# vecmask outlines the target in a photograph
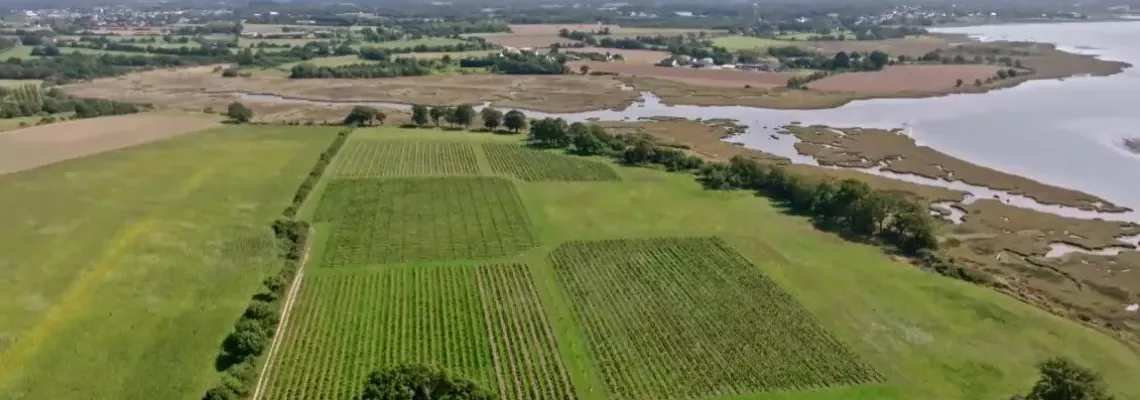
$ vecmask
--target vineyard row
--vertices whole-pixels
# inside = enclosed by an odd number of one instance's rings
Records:
[[[880,381],[881,376],[817,323],[809,312],[741,256],[717,238],[668,238],[567,243],[550,254],[558,279],[569,294],[610,392],[615,399],[694,399],[782,390],[802,390]]]

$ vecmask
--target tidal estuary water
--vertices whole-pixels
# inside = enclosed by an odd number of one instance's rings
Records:
[[[788,135],[772,135],[782,126],[795,122],[843,127],[901,129],[921,144],[966,161],[1033,179],[1040,182],[1087,192],[1122,206],[1140,210],[1140,156],[1128,150],[1124,140],[1140,136],[1140,68],[1131,68],[1110,77],[1074,77],[1063,80],[1031,81],[1016,87],[982,94],[966,94],[920,99],[890,99],[857,101],[831,110],[777,110],[735,106],[667,106],[650,93],[644,93],[642,100],[623,110],[601,110],[568,114],[556,114],[528,111],[528,117],[558,116],[571,121],[599,120],[618,121],[661,116],[695,119],[728,118],[748,127],[744,134],[728,139],[744,146],[783,156],[797,163],[816,164],[812,158],[799,155],[794,148],[795,138]],[[1140,65],[1140,47],[1133,45],[1140,34],[1140,22],[1111,22],[1101,23],[1037,24],[981,26],[940,29],[939,32],[968,34],[981,40],[1031,41],[1053,43],[1061,49]],[[996,197],[1013,205],[1072,217],[1140,222],[1140,212],[1100,213],[1038,203],[1031,199],[968,184],[867,170],[872,173],[908,181],[967,191],[973,199]],[[267,95],[241,94],[247,100],[322,103],[318,101],[290,99]],[[361,103],[406,109],[407,105],[384,103]]]

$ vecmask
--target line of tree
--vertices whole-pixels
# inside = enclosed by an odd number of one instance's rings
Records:
[[[65,41],[58,41],[53,47],[72,48],[82,48],[89,49],[154,54],[160,54],[180,56],[213,57],[222,62],[232,60],[233,54],[229,47],[216,45],[184,46],[176,48],[150,45],[144,46],[135,44],[110,41],[101,42],[97,41],[85,42],[69,40]]]
[[[45,92],[35,85],[24,85],[14,88],[0,87],[0,118],[14,118],[41,115],[48,116],[64,113],[74,113],[73,118],[90,118],[102,116],[130,114],[137,113],[149,106],[135,104],[104,99],[80,98],[68,95],[58,88],[53,88]]]
[[[440,127],[441,121],[453,126],[461,125],[467,127],[473,124],[476,117],[474,108],[469,105],[463,105],[456,107],[440,106],[434,107],[418,104],[412,106],[412,124],[421,127],[427,127],[430,123]],[[517,133],[526,127],[527,118],[523,112],[518,110],[512,110],[505,113],[492,107],[486,107],[479,114],[484,128],[493,131],[501,127],[513,133]]]
[[[806,89],[808,88],[807,84],[814,81],[822,79],[835,73],[827,71],[817,71],[808,75],[802,76],[793,76],[787,80],[786,87],[792,89]]]
[[[284,250],[282,267],[277,274],[266,278],[262,283],[262,290],[253,296],[249,304],[234,326],[233,330],[224,340],[220,351],[215,361],[215,369],[222,374],[221,381],[204,393],[203,400],[236,400],[249,398],[258,378],[257,359],[270,347],[279,321],[278,314],[289,287],[301,265],[309,238],[310,228],[308,223],[294,219],[301,205],[313,190],[329,164],[346,142],[351,129],[340,132],[330,145],[321,155],[297,190],[291,203],[283,212],[283,217],[272,223],[271,227],[276,243]]]
[[[470,57],[459,60],[460,67],[467,68],[487,68],[490,72],[498,74],[553,75],[568,73],[568,69],[565,64],[566,59],[564,54],[535,54],[523,53],[521,54],[495,54],[484,57]]]
[[[452,374],[439,368],[415,364],[401,364],[372,372],[368,377],[366,384],[358,399],[363,400],[492,400],[498,398],[495,394],[488,391],[469,379]]]
[[[632,135],[613,135],[597,125],[590,126],[582,123],[567,124],[564,120],[547,118],[532,123],[528,139],[532,145],[547,148],[562,148],[576,154],[610,156],[628,165],[661,165],[670,171],[693,171],[706,188],[718,190],[738,189],[751,190],[786,204],[792,211],[810,216],[820,227],[871,240],[878,240],[911,255],[938,248],[933,221],[925,205],[893,192],[873,190],[864,182],[851,179],[840,181],[813,179],[792,173],[779,166],[762,164],[751,158],[735,157],[728,163],[709,163],[676,149],[657,145],[648,137]]]
[[[369,46],[361,47],[358,52],[359,57],[363,59],[382,61],[390,59],[393,54],[420,53],[453,52],[458,52],[484,50],[490,50],[495,47],[488,43],[480,41],[467,41],[459,43],[428,46],[424,44],[414,46],[393,48],[375,47]]]
[[[850,52],[840,51],[830,57],[815,52],[793,47],[774,47],[769,49],[769,54],[776,56],[783,67],[791,69],[810,69],[840,71],[873,71],[880,70],[886,66],[895,62],[889,54],[876,50],[865,54],[854,51]]]
[[[447,65],[439,60],[408,58],[398,58],[387,61],[372,63],[362,63],[334,66],[319,66],[307,62],[296,65],[291,69],[290,78],[295,79],[326,78],[349,78],[353,79],[368,78],[384,78],[406,76],[420,76],[429,75],[443,68]]]
[[[65,83],[74,81],[122,75],[142,69],[193,66],[214,63],[215,61],[209,58],[181,57],[162,55],[96,55],[72,53],[40,58],[25,59],[13,58],[0,62],[0,79],[37,79],[52,83]],[[33,49],[33,54],[38,52]]]

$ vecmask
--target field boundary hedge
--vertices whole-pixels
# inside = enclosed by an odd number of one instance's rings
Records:
[[[244,312],[235,324],[234,329],[224,340],[215,362],[215,369],[222,374],[221,381],[206,391],[202,398],[206,400],[232,400],[248,398],[257,384],[261,371],[258,367],[260,357],[272,346],[283,311],[282,306],[286,297],[286,292],[293,284],[303,266],[311,231],[309,223],[296,219],[298,211],[310,195],[331,162],[343,146],[353,129],[347,129],[339,132],[314,165],[295,193],[291,203],[270,227],[283,254],[283,265],[277,274],[266,278],[262,283],[262,290],[255,294]]]

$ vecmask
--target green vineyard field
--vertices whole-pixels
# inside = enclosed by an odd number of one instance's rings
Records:
[[[471,145],[464,143],[457,143],[422,141],[354,140],[347,143],[333,167],[331,176],[337,178],[367,178],[413,176],[461,175],[479,175],[479,169],[475,153]]]
[[[381,180],[335,180],[330,182],[317,208],[316,220],[335,222],[323,263],[327,267],[408,262],[490,258],[518,253],[534,245],[535,241],[526,212],[512,182],[502,178],[479,178],[437,177]]]
[[[378,272],[318,275],[307,276],[292,316],[293,320],[284,338],[283,351],[275,360],[264,400],[293,400],[352,399],[358,394],[369,372],[382,366],[405,362],[418,362],[438,365],[492,387],[494,379],[491,350],[473,268],[467,267],[391,267]]]
[[[668,238],[567,243],[550,254],[559,281],[567,290],[613,399],[691,399],[781,390],[798,390],[881,381],[881,376],[814,321],[813,317],[796,301],[718,238]]]
[[[494,172],[500,174],[515,176],[527,182],[546,181],[617,181],[621,178],[613,169],[604,163],[526,148],[518,145],[491,143],[485,143],[482,147]]]
[[[499,392],[503,400],[571,400],[575,397],[529,271],[524,264],[479,266],[397,266],[376,270],[315,274],[306,278],[279,356],[271,367],[265,400],[337,400],[354,398],[370,371],[401,362],[415,362],[436,365],[463,375]]]
[[[478,281],[495,356],[496,372],[500,377],[498,390],[502,399],[525,400],[570,400],[575,398],[570,381],[557,349],[553,334],[526,266],[519,264],[481,266],[478,271]]]

